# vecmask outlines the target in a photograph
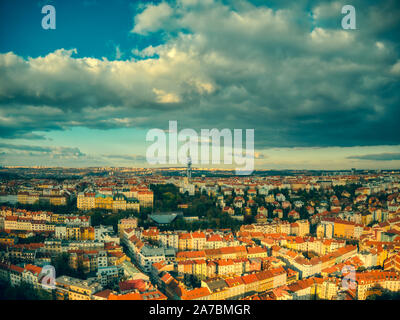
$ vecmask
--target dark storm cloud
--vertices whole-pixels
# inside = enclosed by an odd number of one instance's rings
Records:
[[[400,160],[400,153],[381,153],[379,154],[371,154],[356,156],[351,156],[347,158],[349,159],[365,160],[380,161],[387,161]]]
[[[47,155],[54,158],[75,158],[83,157],[87,156],[78,149],[80,148],[61,147],[57,147],[49,146],[51,147],[44,146],[22,145],[18,145],[6,143],[0,143],[0,149],[9,151],[4,153],[8,155],[11,154],[17,154],[19,153],[33,155]]]
[[[33,146],[23,145],[17,145],[4,143],[0,143],[0,148],[3,149],[8,149],[17,150],[28,151],[45,152],[47,153],[52,151],[50,147]]]
[[[6,138],[40,138],[46,131],[61,130],[76,126],[101,129],[131,127],[168,129],[168,120],[178,120],[178,128],[230,128],[255,129],[255,147],[288,147],[389,145],[400,144],[400,84],[400,65],[398,41],[400,14],[398,2],[389,0],[377,3],[370,1],[351,1],[357,11],[357,30],[343,31],[340,26],[342,3],[329,1],[269,1],[270,8],[262,1],[246,1],[180,0],[176,2],[145,5],[135,17],[132,32],[144,37],[162,31],[168,40],[162,45],[145,49],[137,53],[143,60],[110,61],[91,58],[74,59],[74,50],[59,50],[44,57],[23,59],[12,53],[0,55],[0,132]]]

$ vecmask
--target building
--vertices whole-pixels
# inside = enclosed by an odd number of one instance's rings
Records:
[[[136,218],[131,217],[131,218],[122,219],[118,221],[118,232],[121,237],[122,235],[124,230],[129,229],[133,229],[137,228],[138,224],[138,219]]]
[[[93,294],[102,290],[102,287],[95,277],[87,280],[83,280],[67,276],[62,276],[57,278],[56,278],[55,282],[57,298],[61,300],[90,300],[94,299]]]

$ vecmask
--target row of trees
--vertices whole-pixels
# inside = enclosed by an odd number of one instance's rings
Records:
[[[36,203],[32,204],[28,204],[14,203],[16,204],[7,203],[3,204],[5,205],[12,208],[20,209],[24,209],[30,211],[47,211],[52,212],[58,214],[67,214],[74,213],[78,211],[76,205],[77,201],[76,198],[71,198],[73,199],[68,200],[66,205],[55,206],[45,202],[41,202],[37,201]]]
[[[78,262],[78,267],[76,270],[70,267],[69,262],[69,254],[67,253],[63,253],[52,257],[51,261],[51,265],[55,268],[56,272],[56,277],[62,276],[64,275],[72,277],[81,279],[85,279],[89,275],[84,272],[84,268],[82,264],[83,263]]]
[[[233,230],[238,230],[243,223],[230,217],[227,213],[218,212],[212,217],[204,218],[197,221],[188,222],[182,217],[177,217],[169,226],[165,226],[160,228],[162,230],[178,230],[195,231],[201,229],[222,229],[229,228]]]
[[[381,288],[377,287],[378,288],[373,288],[372,292],[374,292],[374,293],[368,296],[367,299],[368,300],[400,300],[400,292],[393,292],[386,289]]]
[[[54,298],[52,292],[47,291],[43,289],[36,289],[29,285],[23,282],[20,286],[13,287],[10,283],[4,281],[0,281],[0,300],[53,300]]]
[[[94,209],[87,213],[91,218],[91,225],[94,226],[104,225],[105,226],[113,226],[115,232],[117,231],[118,221],[131,216],[135,216],[141,220],[145,220],[147,218],[147,214],[151,211],[144,209],[140,214],[136,211],[132,210],[113,212],[109,212],[108,210]]]
[[[195,200],[197,196],[189,196],[186,192],[185,194],[181,194],[176,186],[172,184],[168,184],[156,185],[152,184],[150,187],[154,194],[154,211],[158,212],[163,211],[174,211],[178,209],[178,205],[191,202]]]
[[[179,210],[187,217],[199,217],[198,221],[187,222],[183,217],[178,217],[168,226],[161,227],[161,229],[170,230],[181,230],[194,231],[199,229],[216,228],[226,228],[239,229],[242,223],[234,219],[227,214],[222,212],[222,210],[215,205],[215,198],[205,193],[197,193],[193,196],[191,196],[187,193],[181,194],[176,186],[169,184],[163,185],[152,185],[149,187],[153,190],[155,199],[154,208],[154,212],[167,211],[174,211]],[[188,209],[178,209],[178,204],[189,204]]]

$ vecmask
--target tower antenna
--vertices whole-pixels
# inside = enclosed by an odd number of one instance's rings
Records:
[[[192,171],[192,166],[191,168],[192,162],[190,155],[189,154],[187,161],[187,178],[190,179],[191,179]]]

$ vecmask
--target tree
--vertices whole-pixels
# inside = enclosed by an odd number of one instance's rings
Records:
[[[54,266],[56,273],[56,277],[58,277],[64,275],[68,276],[82,279],[86,278],[85,274],[83,271],[83,265],[78,263],[78,269],[76,270],[70,267],[69,262],[69,254],[67,253],[62,253],[52,258],[52,262],[50,263]]]
[[[375,287],[371,289],[371,292],[374,292],[365,299],[370,300],[400,300],[400,292],[393,292],[386,289],[384,289],[380,287]]]
[[[26,283],[23,283],[19,286],[13,287],[9,282],[0,281],[0,300],[53,300],[52,292],[41,289],[37,289]]]

